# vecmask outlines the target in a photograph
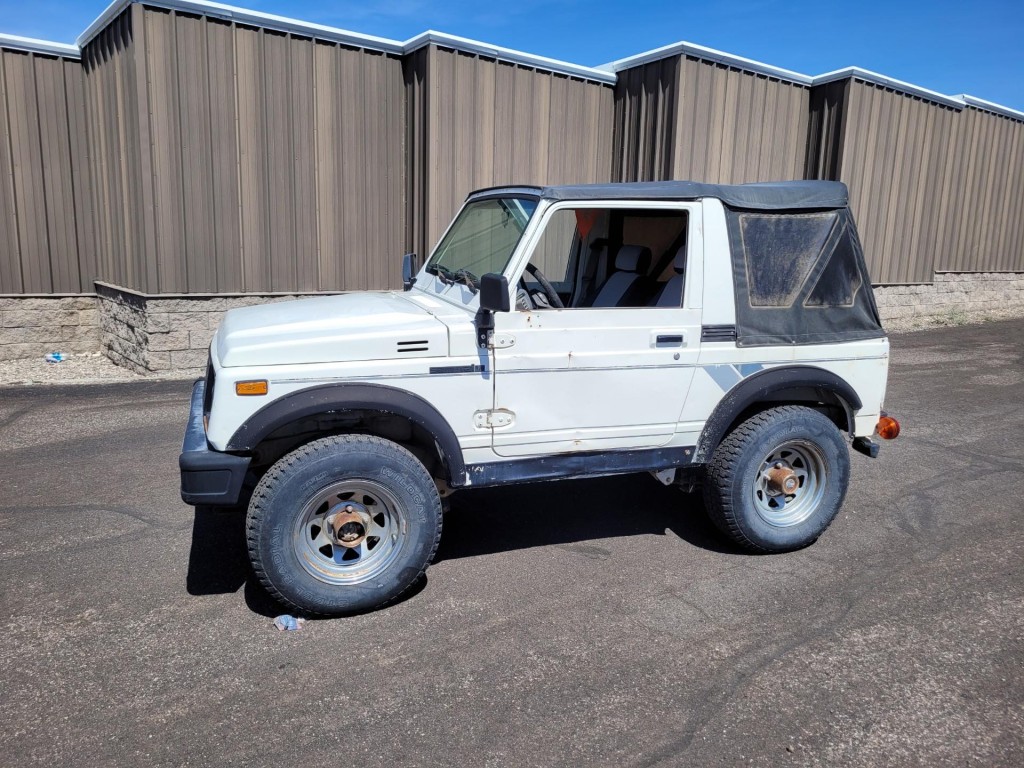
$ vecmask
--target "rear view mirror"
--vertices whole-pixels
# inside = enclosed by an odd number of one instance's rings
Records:
[[[503,275],[492,273],[486,273],[480,279],[479,287],[480,297],[480,309],[495,312],[510,312],[509,288],[507,278]]]
[[[415,276],[418,271],[418,256],[414,253],[408,253],[403,256],[402,267],[402,272],[403,290],[407,291],[411,289],[416,280]]]

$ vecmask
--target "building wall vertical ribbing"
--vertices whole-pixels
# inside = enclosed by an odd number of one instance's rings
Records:
[[[620,72],[616,87],[615,130],[616,134],[614,174],[617,181],[688,179],[717,183],[735,183],[803,178],[806,164],[810,90],[807,86],[684,55],[675,55]]]
[[[90,292],[95,268],[96,251],[93,244],[91,183],[88,138],[83,123],[85,90],[82,67],[76,59],[10,50],[0,50],[0,294],[49,294]]]
[[[611,180],[612,152],[613,90],[606,85],[431,45],[413,53],[406,72],[410,89],[412,153],[410,208],[416,223],[411,247],[423,254],[431,249],[468,193],[477,188],[511,183],[534,184],[605,182]]]

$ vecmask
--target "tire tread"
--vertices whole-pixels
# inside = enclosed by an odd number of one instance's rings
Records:
[[[281,605],[305,616],[326,617],[336,615],[332,613],[312,610],[298,605],[281,593],[268,576],[263,564],[259,544],[263,521],[273,489],[296,465],[308,459],[322,448],[331,445],[349,447],[361,445],[374,445],[403,458],[410,458],[422,467],[418,459],[406,449],[392,441],[369,435],[338,435],[318,439],[300,446],[277,461],[264,475],[253,491],[248,510],[245,529],[248,554],[254,573],[262,586]],[[437,524],[429,554],[419,572],[403,590],[376,607],[381,608],[394,603],[407,593],[423,576],[427,567],[433,560],[439,545],[442,531],[440,508],[436,516]]]
[[[747,446],[775,423],[811,413],[820,416],[818,412],[805,406],[787,405],[767,409],[754,415],[734,428],[719,445],[714,452],[706,470],[707,481],[704,486],[705,508],[711,520],[722,533],[747,550],[757,553],[766,553],[777,551],[751,539],[739,524],[742,514],[736,507],[738,501],[730,491],[736,474],[744,471],[741,461],[741,456]]]

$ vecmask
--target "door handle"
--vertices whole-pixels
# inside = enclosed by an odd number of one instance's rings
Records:
[[[653,338],[653,342],[652,346],[657,347],[681,347],[686,346],[686,336],[684,332],[663,331],[652,334]]]

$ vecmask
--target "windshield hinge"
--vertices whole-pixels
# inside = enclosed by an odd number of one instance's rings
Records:
[[[474,412],[474,426],[478,428],[499,428],[511,426],[514,422],[514,412],[504,409],[492,409]]]

